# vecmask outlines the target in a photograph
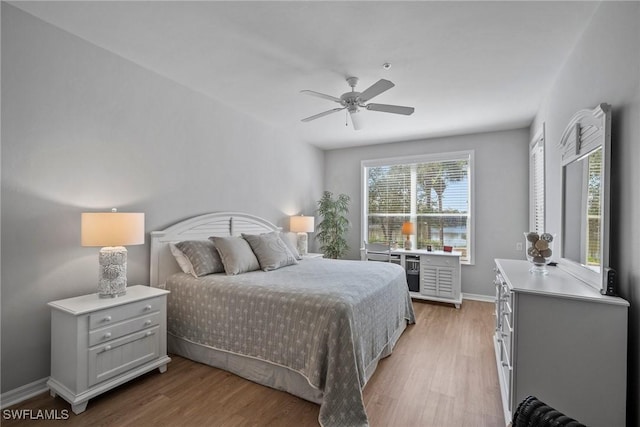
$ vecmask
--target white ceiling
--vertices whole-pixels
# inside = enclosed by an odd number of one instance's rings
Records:
[[[209,1],[187,2],[102,2],[86,1],[52,2],[12,2],[11,4],[67,31],[272,126],[293,132],[301,139],[324,149],[521,127],[529,125],[552,82],[598,6],[598,2],[526,2],[409,2],[399,1],[377,2],[355,1],[331,2],[229,2]],[[364,110],[362,131],[345,125],[346,113],[340,112],[303,124],[300,119],[338,106],[332,102],[298,93],[304,88],[336,96],[350,90],[344,78],[354,75],[360,78],[360,92],[381,78],[393,81],[397,86],[375,98],[373,102],[416,107],[412,117]],[[393,65],[389,71],[381,67],[386,61]]]

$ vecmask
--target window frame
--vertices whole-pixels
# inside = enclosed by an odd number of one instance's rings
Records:
[[[404,165],[444,161],[468,160],[469,164],[468,184],[469,190],[469,229],[467,230],[469,255],[467,260],[460,262],[464,265],[475,265],[475,158],[475,150],[464,150],[462,151],[422,154],[374,159],[362,160],[361,165],[361,219],[360,241],[363,242],[367,240],[368,232],[368,219],[367,215],[368,199],[367,168],[375,167],[399,165]]]

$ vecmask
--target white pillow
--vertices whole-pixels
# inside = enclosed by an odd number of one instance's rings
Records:
[[[189,274],[194,275],[192,264],[190,262],[180,249],[178,249],[174,243],[170,243],[169,246],[172,254],[176,260],[183,272]]]

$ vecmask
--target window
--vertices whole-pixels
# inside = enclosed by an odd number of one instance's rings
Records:
[[[530,156],[530,230],[539,233],[545,232],[545,176],[544,153],[544,127],[543,131],[534,138],[531,145]]]
[[[402,223],[409,221],[415,223],[416,233],[410,237],[413,248],[424,249],[430,244],[434,250],[440,250],[446,245],[462,253],[461,262],[472,264],[473,256],[473,226],[472,205],[473,151],[388,159],[362,161],[363,192],[362,233],[364,240],[370,243],[379,242],[396,242],[401,246],[404,238],[401,234]]]

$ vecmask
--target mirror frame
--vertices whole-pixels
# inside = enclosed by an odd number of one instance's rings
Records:
[[[587,109],[578,111],[571,119],[563,133],[559,145],[561,152],[562,181],[561,230],[559,266],[574,276],[592,286],[604,294],[606,290],[606,270],[609,266],[610,195],[611,131],[611,105],[602,103],[592,110]],[[599,273],[573,260],[564,257],[565,191],[565,166],[573,162],[583,159],[599,147],[602,147],[602,157],[603,161],[602,174],[602,201],[601,205],[600,254],[601,266]]]

